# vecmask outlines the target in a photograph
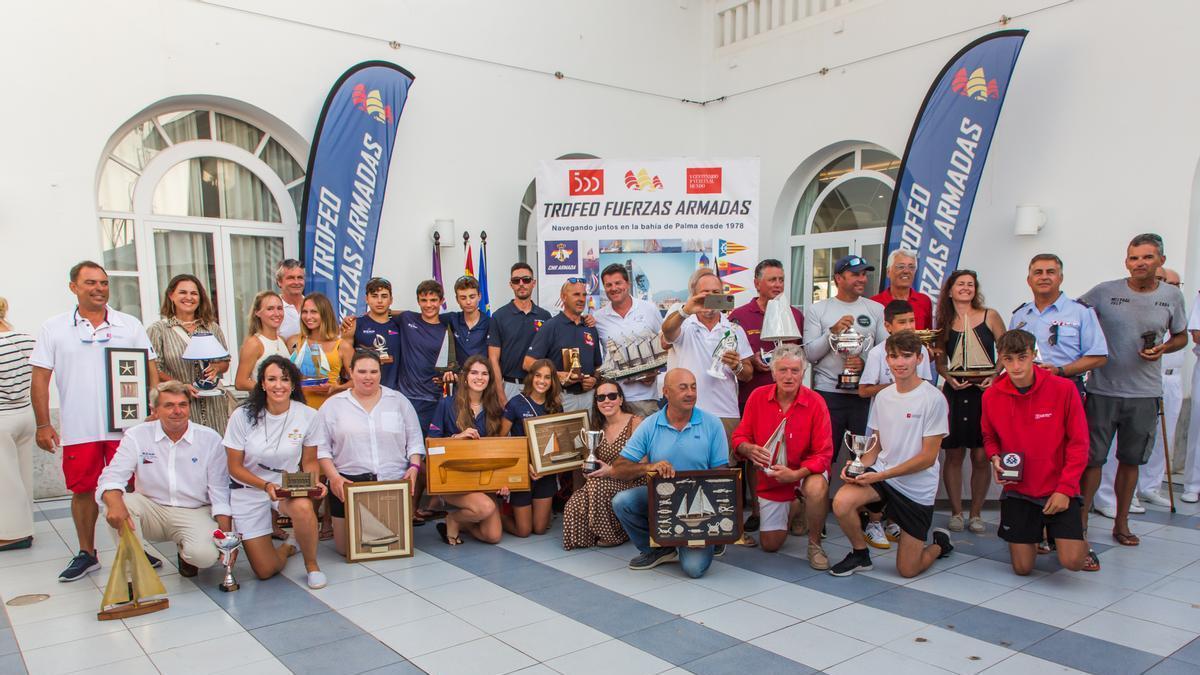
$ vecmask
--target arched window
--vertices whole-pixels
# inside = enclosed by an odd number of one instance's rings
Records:
[[[833,263],[842,256],[855,253],[872,262],[878,270],[869,274],[868,289],[873,293],[882,272],[883,237],[900,161],[898,157],[875,146],[863,144],[844,144],[831,155],[817,158],[818,170],[812,171],[801,192],[791,222],[789,242],[791,257],[791,288],[789,296],[794,304],[803,306],[826,298],[837,292],[833,285]]]
[[[536,181],[531,181],[522,198],[518,217],[517,236],[518,260],[529,264],[533,269],[535,277],[539,273],[538,253],[536,249],[537,235],[536,227],[537,217],[534,211],[537,202],[536,191]],[[594,155],[583,153],[569,153],[556,159],[598,159]],[[530,229],[531,225],[535,228],[531,233]]]
[[[157,319],[162,296],[169,279],[179,273],[192,273],[204,282],[232,348],[244,338],[248,310],[257,291],[275,287],[274,270],[283,257],[298,257],[298,226],[305,175],[307,147],[303,139],[279,121],[235,102],[225,103],[176,100],[147,110],[121,128],[113,137],[102,159],[97,181],[97,199],[104,264],[110,275],[112,305],[149,323]]]

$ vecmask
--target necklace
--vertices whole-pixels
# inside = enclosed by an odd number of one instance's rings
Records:
[[[266,441],[266,446],[270,449],[272,457],[278,454],[278,450],[283,436],[289,424],[292,412],[290,404],[282,422],[279,426],[276,434],[272,435],[268,427],[268,423],[271,416],[269,412],[264,414],[264,437]]]

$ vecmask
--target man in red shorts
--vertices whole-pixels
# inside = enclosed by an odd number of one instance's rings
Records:
[[[1017,575],[1029,575],[1035,564],[1037,544],[1043,540],[1043,529],[1055,543],[1061,566],[1074,572],[1082,569],[1089,549],[1082,528],[1079,481],[1089,458],[1089,429],[1075,383],[1038,367],[1034,360],[1036,337],[1022,329],[1008,331],[997,342],[997,353],[1005,371],[983,395],[981,424],[985,450],[995,469],[997,482],[1003,485],[999,537],[1009,543],[1012,568]]]
[[[99,510],[94,495],[99,475],[114,455],[122,433],[109,431],[105,353],[106,348],[146,349],[149,361],[148,386],[154,389],[158,380],[156,357],[143,326],[137,319],[108,307],[109,279],[104,269],[95,262],[83,261],[71,268],[69,289],[77,298],[77,308],[51,318],[43,325],[30,360],[32,367],[31,395],[36,421],[36,442],[43,450],[54,453],[59,446],[63,451],[63,467],[67,487],[72,493],[71,511],[79,543],[79,552],[58,578],[64,582],[75,581],[100,567],[95,548],[94,533]],[[59,394],[61,437],[50,422],[49,388],[52,372]]]

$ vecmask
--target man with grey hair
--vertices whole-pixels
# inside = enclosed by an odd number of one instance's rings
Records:
[[[1137,546],[1141,540],[1129,530],[1128,513],[1138,478],[1139,467],[1147,463],[1154,445],[1159,399],[1163,395],[1162,376],[1159,362],[1163,355],[1185,348],[1188,341],[1186,312],[1182,295],[1177,287],[1158,281],[1155,274],[1165,261],[1162,238],[1155,234],[1141,234],[1130,240],[1125,259],[1129,277],[1100,283],[1080,298],[1094,308],[1108,344],[1108,361],[1094,371],[1086,383],[1087,394],[1085,403],[1090,435],[1090,458],[1080,483],[1086,507],[1083,511],[1084,526],[1100,481],[1102,469],[1115,435],[1118,466],[1114,485],[1117,499],[1113,536],[1120,545]],[[1100,567],[1092,552],[1084,570],[1094,570]]]
[[[300,332],[300,311],[304,299],[305,281],[305,269],[302,262],[291,258],[287,258],[280,262],[276,270],[276,280],[284,305],[284,319],[278,331],[279,336],[285,341]]]
[[[912,305],[916,321],[915,329],[920,330],[932,329],[932,300],[926,295],[912,288],[916,269],[916,254],[909,249],[899,248],[888,254],[886,273],[890,286],[870,298],[885,307],[893,300],[905,300]]]
[[[195,577],[198,569],[215,565],[219,555],[212,536],[214,521],[224,532],[232,529],[226,452],[220,435],[210,428],[189,422],[191,392],[187,384],[174,380],[159,384],[151,392],[151,403],[157,416],[157,420],[140,424],[127,430],[112,460],[100,475],[96,491],[97,502],[106,508],[105,518],[118,540],[122,526],[127,526],[143,541],[173,541],[178,549],[177,565],[182,576]],[[134,478],[137,491],[126,493],[125,487]]]
[[[803,496],[809,538],[807,554],[812,569],[823,570],[830,568],[828,558],[821,545],[821,533],[827,511],[828,483],[824,474],[830,467],[833,451],[829,414],[823,398],[802,384],[806,364],[801,346],[784,344],[774,350],[771,367],[774,384],[761,387],[751,393],[732,441],[735,457],[749,461],[755,469],[764,471],[757,481],[757,494],[760,517],[760,541],[764,552],[778,551],[788,539],[789,509],[797,495]]]

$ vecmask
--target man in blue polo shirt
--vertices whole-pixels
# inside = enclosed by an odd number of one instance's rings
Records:
[[[380,277],[374,277],[366,283],[366,293],[367,313],[353,321],[343,321],[343,327],[353,326],[353,340],[355,349],[371,351],[379,355],[381,367],[380,384],[392,389],[397,389],[400,369],[399,362],[401,348],[400,327],[390,308],[392,301],[392,286],[388,280]]]
[[[498,309],[492,314],[487,335],[488,355],[495,372],[499,374],[495,383],[497,393],[503,402],[521,392],[525,375],[524,360],[535,335],[544,323],[551,319],[550,313],[533,302],[532,296],[536,283],[532,269],[526,262],[516,262],[510,269],[510,287],[513,293],[513,300]]]
[[[726,467],[728,463],[729,452],[723,425],[718,418],[695,407],[697,397],[696,378],[690,371],[676,367],[665,375],[663,390],[668,405],[644,421],[636,430],[610,468],[610,476],[616,480],[634,480],[652,472],[668,479],[677,471],[704,470]],[[685,573],[692,578],[699,578],[706,572],[714,556],[714,547],[650,547],[649,542],[648,497],[645,486],[621,491],[613,498],[613,509],[622,526],[640,552],[629,564],[629,569],[646,570],[668,562],[679,561]]]
[[[594,326],[588,326],[582,315],[586,305],[586,287],[582,279],[572,278],[563,284],[560,295],[564,310],[540,327],[529,347],[523,366],[526,370],[538,359],[548,359],[554,364],[563,388],[563,411],[587,410],[591,408],[593,392],[596,383],[595,372],[602,362],[602,350],[598,332]],[[577,368],[564,358],[566,350],[577,350],[579,360]]]
[[[470,356],[478,354],[487,357],[487,338],[490,324],[489,317],[481,312],[479,308],[480,297],[478,280],[472,276],[462,276],[454,283],[455,297],[461,311],[442,315],[452,332],[455,345],[455,356],[460,365]]]
[[[416,291],[419,312],[403,311],[394,318],[401,331],[400,362],[398,381],[399,389],[415,408],[422,430],[427,429],[443,392],[442,377],[434,367],[447,333],[447,327],[439,315],[444,296],[441,284],[434,280],[425,280],[418,285]]]

